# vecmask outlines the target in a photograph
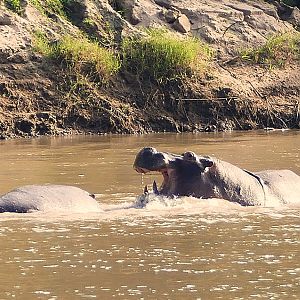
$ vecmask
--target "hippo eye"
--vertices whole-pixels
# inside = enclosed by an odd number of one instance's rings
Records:
[[[196,160],[196,156],[194,152],[189,151],[184,153],[183,154],[183,158],[189,160],[191,160],[195,161]]]

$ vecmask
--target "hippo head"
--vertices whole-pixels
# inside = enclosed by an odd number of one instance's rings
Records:
[[[154,182],[153,187],[153,191],[157,194],[168,196],[190,196],[207,198],[211,196],[211,188],[208,184],[205,178],[207,170],[215,164],[211,158],[204,156],[198,156],[194,153],[189,151],[179,155],[157,151],[155,148],[148,147],[140,150],[136,157],[133,167],[138,173],[147,173],[153,171],[160,172],[163,177],[163,181],[159,190]]]

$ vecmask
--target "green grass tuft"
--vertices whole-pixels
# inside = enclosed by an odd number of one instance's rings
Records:
[[[91,42],[84,38],[76,39],[70,36],[65,36],[58,45],[56,54],[70,65],[77,69],[90,69],[90,73],[95,73],[101,76],[101,77],[108,78],[117,73],[120,67],[120,63],[118,58],[113,52],[102,47],[96,42]]]
[[[29,0],[31,3],[33,5],[43,14],[47,16],[48,16],[51,14],[56,14],[66,18],[66,15],[64,10],[64,6],[61,0]]]
[[[54,46],[50,43],[48,38],[47,37],[44,33],[40,31],[36,31],[34,34],[33,44],[33,48],[36,52],[40,53],[45,56],[49,57],[53,57],[54,55]]]
[[[99,80],[102,82],[106,81],[118,72],[120,65],[120,60],[113,52],[100,46],[97,42],[92,42],[83,37],[77,38],[69,36],[64,36],[60,41],[51,44],[44,34],[37,32],[35,35],[35,40],[33,46],[36,51],[52,59],[63,62],[75,72],[87,75],[93,80]]]
[[[255,48],[245,49],[241,51],[241,56],[244,60],[259,64],[265,65],[269,67],[283,67],[285,64],[294,60],[300,60],[300,33],[285,33],[283,34],[274,36],[268,39],[265,44],[259,47]]]
[[[75,0],[29,0],[29,2],[33,5],[43,14],[47,16],[54,14],[58,15],[64,18],[68,19],[70,14],[69,10],[69,6],[73,4]]]
[[[23,13],[23,9],[21,5],[21,0],[5,0],[4,2],[6,7],[12,11],[20,15]]]
[[[159,83],[166,82],[169,80],[177,78],[182,78],[200,70],[204,67],[209,59],[212,55],[212,51],[205,45],[195,38],[188,37],[183,39],[178,38],[164,30],[153,29],[148,31],[148,36],[143,38],[128,38],[123,41],[122,49],[123,63],[123,68],[127,71],[138,76],[141,79],[148,79],[153,80]]]

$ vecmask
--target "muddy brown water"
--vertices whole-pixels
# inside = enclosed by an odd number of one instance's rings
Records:
[[[17,214],[5,213],[0,215],[0,299],[208,299],[300,299],[300,207],[241,207],[223,200],[202,200],[190,198],[163,201],[154,198],[146,208],[138,209],[133,205],[137,195],[141,193],[145,183],[150,185],[153,180],[161,181],[160,175],[148,175],[143,178],[131,168],[137,150],[145,146],[154,146],[161,150],[179,153],[189,149],[199,154],[209,154],[251,170],[288,168],[300,174],[300,131],[287,131],[282,132],[261,132],[210,134],[163,134],[136,136],[87,136],[46,138],[6,141],[0,141],[0,195],[15,187],[27,184],[54,183],[75,185],[97,194],[97,199],[104,209],[103,213],[70,214],[46,213]]]

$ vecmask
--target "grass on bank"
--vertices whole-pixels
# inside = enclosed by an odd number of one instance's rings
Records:
[[[63,17],[66,17],[64,3],[65,5],[65,1],[61,0],[29,0],[30,3],[43,14],[46,15],[53,14],[57,14]]]
[[[99,46],[98,42],[93,42],[83,37],[77,38],[66,35],[60,41],[53,43],[49,42],[48,38],[42,32],[38,32],[35,34],[34,49],[45,56],[56,60],[64,62],[67,66],[72,68],[76,72],[86,74],[93,80],[99,80],[103,82],[107,81],[110,78],[117,73],[120,67],[120,61],[117,55],[115,55],[112,51]]]
[[[79,9],[79,2],[76,0],[28,0],[31,4],[43,14],[49,17],[54,14],[54,15],[58,15],[72,22],[73,19],[77,17],[77,13]]]
[[[283,67],[285,64],[295,60],[300,60],[300,33],[284,33],[284,34],[272,36],[261,46],[255,48],[245,49],[241,51],[241,56],[244,60],[259,64],[265,65],[269,67]]]
[[[69,14],[70,14],[69,9],[72,5],[74,5],[75,0],[28,0],[28,2],[32,4],[34,6],[43,14],[48,16],[52,14],[56,14],[62,16],[60,17],[68,18]],[[22,15],[24,9],[22,6],[21,0],[4,0],[5,5],[7,8],[20,15]]]
[[[22,6],[21,5],[21,0],[4,0],[4,3],[7,8],[16,13],[20,15],[22,14],[23,10]]]
[[[159,83],[165,83],[173,79],[181,79],[202,71],[206,66],[213,53],[209,47],[194,38],[187,38],[181,39],[161,30],[150,30],[148,36],[140,38],[126,38],[123,43],[120,51],[121,61],[118,54],[108,49],[101,47],[97,42],[91,41],[84,37],[76,38],[69,36],[65,36],[57,42],[51,43],[45,35],[40,32],[36,32],[34,42],[34,49],[45,56],[58,61],[62,61],[76,72],[80,72],[89,76],[94,80],[104,81],[117,74],[120,68],[136,76],[140,80],[149,80]]]
[[[137,76],[142,80],[149,79],[161,83],[165,82],[171,79],[182,78],[190,75],[194,72],[198,72],[205,68],[207,61],[212,57],[212,51],[209,47],[202,43],[197,39],[189,37],[181,39],[164,30],[153,29],[148,31],[148,36],[142,38],[138,37],[134,38],[126,38],[123,42],[122,46],[123,68],[127,71]]]
[[[62,16],[65,16],[64,7],[64,2],[69,1],[67,0],[43,0],[45,1],[37,0],[29,0],[29,2],[33,5],[41,12],[45,14],[54,13],[56,13]],[[21,4],[21,0],[5,0],[4,2],[6,7],[16,13],[22,16],[23,8]]]

